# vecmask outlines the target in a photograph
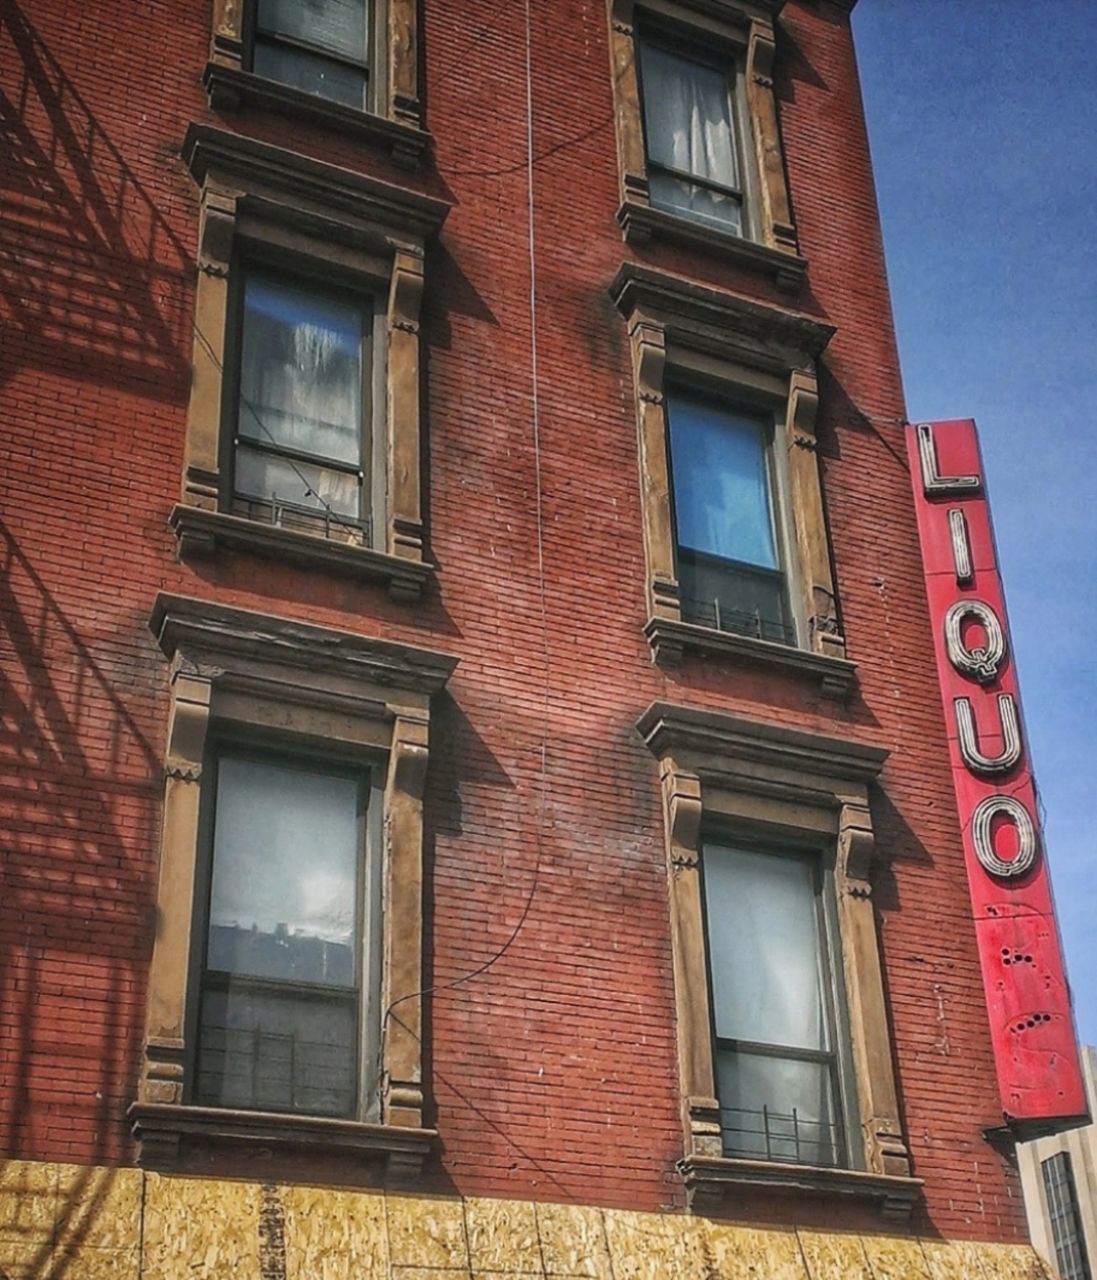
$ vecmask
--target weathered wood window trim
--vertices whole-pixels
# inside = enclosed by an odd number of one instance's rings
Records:
[[[333,129],[389,149],[396,162],[415,168],[431,140],[423,128],[418,69],[418,6],[416,0],[374,0],[371,46],[374,50],[370,68],[369,110],[361,110],[325,99],[256,74],[251,69],[248,33],[253,5],[250,0],[214,0],[210,58],[202,77],[212,108],[231,111],[244,105],[304,120],[321,128]]]
[[[699,247],[773,276],[782,288],[796,291],[804,280],[807,264],[799,253],[785,173],[773,79],[775,44],[774,24],[784,0],[609,0],[610,40],[621,201],[617,216],[626,240],[639,245],[657,237]],[[728,59],[742,67],[742,114],[748,124],[741,158],[746,170],[751,232],[749,238],[711,228],[684,216],[651,206],[637,56],[637,26],[644,18],[673,24],[677,30],[695,35],[700,44],[727,49]]]
[[[658,663],[675,663],[688,650],[769,663],[818,682],[826,695],[844,698],[851,688],[856,666],[847,659],[839,623],[816,451],[815,421],[818,404],[816,361],[835,330],[803,314],[747,299],[647,267],[625,263],[611,286],[611,294],[626,320],[632,350],[636,391],[649,616],[645,631]],[[775,448],[784,454],[785,499],[790,525],[789,583],[802,631],[799,648],[723,632],[682,620],[668,464],[666,396],[667,378],[673,373],[703,380],[740,400],[764,406],[775,414]]]
[[[421,486],[420,353],[419,319],[426,243],[439,229],[449,208],[444,202],[223,130],[192,125],[184,142],[183,157],[202,192],[194,326],[193,365],[181,500],[170,516],[184,556],[210,555],[221,545],[385,582],[395,598],[416,599],[431,571],[424,559]],[[236,418],[230,395],[233,363],[230,284],[244,251],[303,273],[351,284],[381,300],[374,326],[374,362],[378,372],[372,433],[377,442],[371,545],[359,545],[230,514],[227,500],[225,435]]]
[[[423,798],[428,758],[431,697],[444,687],[457,661],[449,655],[235,608],[161,594],[149,624],[170,666],[171,704],[168,735],[156,931],[149,978],[147,1029],[137,1099],[129,1111],[145,1166],[181,1167],[195,1145],[207,1141],[244,1147],[311,1149],[381,1160],[392,1177],[415,1175],[436,1134],[423,1127],[424,1096],[421,1001],[411,997],[422,990],[423,912]],[[320,746],[332,757],[371,768],[383,781],[383,812],[377,820],[383,898],[379,1011],[401,1001],[399,1018],[380,1018],[379,1116],[375,1123],[191,1106],[192,1023],[187,1005],[195,990],[193,932],[203,908],[193,901],[201,851],[200,816],[204,767],[211,735],[227,730],[259,736],[288,749]]]
[[[877,1202],[886,1216],[906,1217],[919,1194],[921,1182],[910,1176],[910,1161],[899,1114],[892,1050],[871,891],[874,840],[869,792],[889,753],[879,747],[766,724],[733,715],[654,702],[642,715],[636,727],[659,762],[664,808],[677,1017],[684,1152],[679,1168],[694,1206],[718,1202],[730,1188],[849,1197]],[[753,839],[810,840],[833,847],[840,958],[848,1005],[848,1032],[862,1142],[849,1169],[817,1168],[724,1157],[716,1086],[705,950],[701,876],[702,833],[715,824]]]

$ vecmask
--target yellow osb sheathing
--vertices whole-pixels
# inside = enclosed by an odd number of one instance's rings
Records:
[[[109,1169],[13,1161],[0,1165],[0,1280],[289,1280],[518,1280],[530,1277],[595,1280],[1031,1280],[1050,1280],[1036,1254],[1026,1247],[741,1226],[699,1218],[503,1200],[436,1198],[158,1176],[130,1169]]]

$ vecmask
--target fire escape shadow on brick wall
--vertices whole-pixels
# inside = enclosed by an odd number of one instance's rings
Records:
[[[0,377],[6,381],[20,364],[78,370],[80,378],[168,400],[186,396],[190,341],[186,276],[192,257],[62,67],[14,0],[0,0],[0,277],[0,321],[8,331],[0,358]]]
[[[15,1158],[51,1149],[63,1161],[71,1138],[77,1145],[72,1159],[110,1165],[127,1159],[124,1112],[134,1087],[140,1043],[133,1002],[140,999],[141,958],[148,949],[153,902],[119,893],[127,861],[152,856],[160,761],[120,694],[126,675],[111,649],[92,653],[5,524],[0,520],[0,811],[5,814],[0,884],[0,1015],[9,1061],[22,1064],[20,1077],[0,1082],[0,1151]],[[38,1165],[33,1176],[12,1165],[8,1175],[26,1192],[28,1239],[20,1274],[57,1280],[80,1245],[92,1238],[117,1172]],[[86,986],[78,990],[63,978],[80,958],[86,961]],[[47,1242],[33,1229],[43,1211],[52,1215],[54,1230]],[[67,1058],[72,1077],[61,1081],[48,1068]],[[78,1042],[90,1034],[97,1046],[91,1056]]]

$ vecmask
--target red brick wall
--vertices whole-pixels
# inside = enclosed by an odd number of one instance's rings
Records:
[[[1,599],[4,696],[0,764],[4,851],[0,933],[0,1153],[40,1159],[125,1161],[153,919],[167,673],[144,624],[158,588],[414,641],[460,654],[461,663],[437,712],[428,799],[429,919],[427,1059],[443,1152],[436,1188],[647,1208],[682,1203],[673,1168],[680,1146],[662,821],[654,762],[633,728],[646,703],[658,697],[865,737],[893,749],[875,814],[883,860],[876,888],[905,1122],[931,1225],[945,1234],[1010,1239],[1024,1234],[1016,1181],[980,1135],[999,1115],[899,426],[903,405],[849,23],[833,5],[789,5],[782,19],[777,86],[792,196],[811,286],[801,303],[839,326],[822,374],[821,453],[846,636],[861,675],[860,696],[844,711],[788,676],[691,661],[669,676],[653,668],[641,631],[645,612],[632,375],[623,326],[605,291],[625,255],[764,297],[763,280],[695,253],[625,249],[616,227],[616,158],[604,0],[532,4],[538,372],[534,428],[526,155],[525,6],[489,0],[423,3],[425,98],[437,165],[410,179],[365,146],[250,114],[220,122],[453,199],[441,246],[430,253],[425,311],[430,548],[438,580],[418,607],[390,603],[382,589],[228,554],[200,571],[177,564],[166,520],[180,483],[190,347],[197,199],[176,152],[188,121],[211,118],[199,82],[209,34],[208,6],[176,0],[130,4],[119,22],[55,0],[10,0],[0,14],[0,62],[8,143],[0,157]],[[757,1203],[736,1214],[834,1223],[834,1208]],[[533,894],[522,928],[487,973],[449,988],[510,940]]]

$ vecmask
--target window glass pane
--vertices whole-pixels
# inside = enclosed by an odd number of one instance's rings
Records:
[[[723,71],[645,42],[641,47],[641,69],[648,157],[654,163],[734,189],[740,186],[732,126],[728,79]]]
[[[317,509],[354,520],[359,516],[360,487],[358,475],[329,470],[296,460],[291,461],[240,445],[236,459],[235,489],[238,494],[266,500],[276,498],[280,501]]]
[[[296,993],[258,990],[239,980],[224,990],[205,990],[202,1001],[196,1093],[202,1103],[251,1109],[348,1115],[354,1112],[356,1088],[356,1015],[353,996],[335,1001],[320,1000]]]
[[[744,851],[706,843],[703,856],[707,925],[716,1035],[720,1038],[822,1051],[829,1049],[813,859]]]
[[[212,970],[352,988],[356,976],[360,785],[359,780],[223,754],[218,769],[207,966]]]
[[[238,433],[242,436],[348,463],[358,463],[361,458],[362,359],[363,319],[361,309],[321,291],[250,271],[245,288]]]
[[[263,32],[291,37],[355,60],[365,61],[367,45],[367,0],[258,0],[257,27]]]
[[[712,224],[719,229],[738,235],[742,235],[742,205],[739,197],[699,186],[689,181],[656,169],[649,174],[649,187],[652,204],[656,207],[676,211]]]
[[[348,106],[362,108],[365,100],[366,76],[362,70],[335,62],[328,58],[258,37],[255,43],[253,58],[253,69],[256,74]]]
[[[826,1063],[800,1061],[740,1052],[719,1051],[717,1055],[717,1079],[725,1155],[819,1165],[835,1165],[842,1159],[840,1125],[836,1115],[831,1070]]]
[[[678,561],[681,609],[684,620],[727,631],[753,636],[776,643],[795,644],[795,628],[788,614],[783,577],[778,573],[745,567],[722,559],[680,549]]]
[[[770,569],[778,569],[767,460],[768,426],[761,420],[733,412],[709,402],[676,393],[668,405],[678,546]]]

